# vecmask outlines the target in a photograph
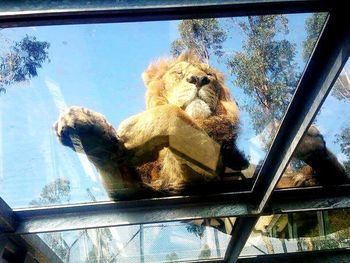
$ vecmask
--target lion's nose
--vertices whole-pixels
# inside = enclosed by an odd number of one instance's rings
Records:
[[[187,79],[187,81],[190,83],[195,84],[197,88],[199,88],[205,85],[210,83],[210,79],[206,76],[192,76]]]

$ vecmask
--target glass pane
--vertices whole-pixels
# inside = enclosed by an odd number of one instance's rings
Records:
[[[161,224],[154,224],[92,229],[62,232],[39,234],[40,238],[65,262],[69,263],[90,262],[167,262],[184,261],[202,259],[212,259],[223,258],[229,241],[231,236],[226,234],[224,219],[210,219],[208,220],[198,220],[191,222],[177,222]],[[234,223],[232,217],[230,225]]]
[[[267,254],[290,253],[296,252],[333,249],[350,247],[350,232],[348,216],[350,210],[334,210],[327,212],[308,212],[268,216],[261,217],[250,236],[240,256],[250,256]]]
[[[309,129],[296,151],[295,156],[300,158],[291,161],[287,168],[286,173],[281,179],[278,186],[281,187],[306,186],[325,185],[330,185],[350,183],[350,135],[350,113],[349,109],[350,103],[350,62],[348,61],[342,71],[331,91],[318,114],[314,123]]]
[[[0,154],[0,196],[13,207],[39,206],[56,204],[131,199],[147,197],[249,190],[253,184],[256,169],[264,158],[295,89],[300,75],[319,35],[319,30],[310,31],[310,23],[318,22],[320,29],[327,14],[319,13],[194,20],[129,23],[49,26],[1,29],[0,108]]]

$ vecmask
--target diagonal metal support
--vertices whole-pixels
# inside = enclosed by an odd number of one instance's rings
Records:
[[[256,199],[256,205],[257,215],[262,212],[270,198],[272,193],[300,140],[317,113],[336,80],[347,60],[350,53],[350,28],[346,19],[346,13],[339,13],[332,11],[329,16],[328,20],[320,38],[298,86],[292,101],[275,137],[273,143],[261,169],[253,189],[253,194]],[[249,218],[240,222],[240,228],[236,227],[226,255],[226,262],[236,262],[241,251],[255,225],[257,218],[253,219]],[[343,9],[339,6],[339,10]]]
[[[236,220],[234,229],[232,233],[232,236],[227,248],[225,256],[224,262],[236,262],[252,230],[256,224],[259,218],[260,217],[249,217],[243,218],[243,217]]]

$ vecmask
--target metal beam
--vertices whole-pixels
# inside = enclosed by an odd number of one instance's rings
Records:
[[[304,73],[298,85],[297,89],[275,137],[273,143],[260,171],[256,182],[253,188],[253,194],[256,198],[257,210],[258,215],[263,211],[279,179],[282,175],[295,150],[303,135],[314,118],[336,80],[347,60],[350,53],[350,27],[348,26],[347,15],[345,11],[338,10],[329,14],[328,20]],[[233,247],[228,249],[227,262],[236,262],[238,258],[239,254],[253,229],[252,220],[247,220],[245,224],[243,221],[241,228],[245,230],[246,235],[240,235],[240,242],[230,242]],[[233,237],[240,234],[234,233]]]
[[[338,209],[350,209],[350,185],[341,185],[343,186],[324,187],[298,188],[291,189],[275,190],[268,204],[264,209],[263,214],[265,215],[287,213],[299,212],[306,211],[320,211]]]
[[[44,241],[40,239],[37,235],[15,236],[8,236],[4,234],[0,236],[0,262],[3,262],[2,259],[9,260],[5,262],[28,262],[23,259],[29,254],[31,258],[35,259],[41,263],[63,263],[63,261],[48,247]]]
[[[231,195],[223,195],[222,199],[217,198],[210,200],[210,197],[200,197],[206,202],[200,202],[198,199],[186,197],[116,202],[101,202],[88,204],[72,205],[54,207],[21,209],[15,209],[14,212],[19,223],[17,229],[11,233],[21,234],[82,229],[87,228],[121,226],[121,225],[154,223],[187,220],[199,218],[222,217],[234,217],[258,216],[254,204],[249,201],[249,193],[242,193],[233,198],[226,198]],[[300,188],[276,190],[273,195],[269,203],[265,208],[263,212],[264,215],[293,212],[350,208],[350,185],[345,185],[325,188],[321,187]],[[238,227],[239,231],[243,230]]]
[[[42,25],[65,24],[90,23],[114,22],[150,21],[161,20],[198,18],[209,17],[218,17],[286,13],[327,11],[334,6],[335,1],[323,0],[266,0],[262,1],[256,0],[243,0],[239,1],[229,0],[220,1],[216,0],[189,0],[180,2],[175,0],[160,1],[156,0],[148,1],[144,0],[135,2],[131,1],[123,0],[116,1],[112,0],[100,1],[96,2],[92,1],[64,1],[64,3],[50,2],[42,2],[39,4],[27,1],[16,1],[15,5],[12,0],[3,0],[0,4],[0,24],[4,27],[12,27]]]
[[[236,216],[250,215],[253,207],[246,202],[232,202],[232,200],[222,203],[217,202],[209,203],[179,204],[172,204],[165,199],[151,202],[146,205],[141,202],[123,202],[117,203],[111,202],[69,206],[28,209],[15,210],[15,213],[19,220],[18,226],[14,232],[16,234],[22,234],[70,230],[127,225],[155,223],[177,221],[204,218]]]
[[[31,254],[31,256],[41,263],[63,263],[63,262],[57,255],[41,238],[36,235],[29,235],[21,236],[17,235],[19,236],[9,236],[9,240],[10,239],[22,246],[25,247],[26,251]]]

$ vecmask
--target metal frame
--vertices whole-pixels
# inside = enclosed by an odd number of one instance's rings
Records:
[[[350,198],[347,196],[350,191],[350,185],[342,185],[329,188],[317,187],[306,188],[284,189],[276,190],[272,195],[271,199],[265,208],[261,213],[257,213],[256,206],[253,202],[248,202],[248,199],[251,194],[242,193],[238,195],[233,199],[229,199],[223,202],[216,199],[209,201],[194,200],[194,198],[169,198],[148,200],[132,201],[110,202],[102,202],[64,206],[20,209],[15,209],[12,214],[17,223],[11,230],[5,231],[14,234],[22,234],[84,229],[88,228],[122,226],[139,224],[168,222],[201,218],[220,217],[256,217],[263,215],[287,213],[305,211],[314,211],[349,208],[350,206]],[[247,201],[243,203],[242,199],[246,199]]]
[[[151,21],[192,18],[213,17],[239,16],[267,14],[296,13],[305,12],[328,11],[334,7],[334,1],[324,0],[238,0],[240,1],[226,0],[221,1],[215,0],[188,0],[184,1],[170,0],[165,1],[155,0],[140,0],[135,3],[125,0],[120,0],[116,2],[112,0],[108,0],[96,2],[87,2],[82,0],[72,1],[64,3],[45,4],[41,3],[43,7],[41,8],[33,2],[17,1],[15,7],[12,0],[3,0],[0,4],[0,9],[4,11],[0,15],[0,23],[7,27],[62,24],[120,22]]]
[[[326,25],[303,75],[290,105],[262,167],[252,191],[237,193],[217,194],[208,196],[184,197],[176,197],[115,203],[111,202],[33,209],[21,209],[13,210],[0,198],[0,231],[8,236],[31,233],[123,225],[160,222],[200,218],[234,216],[238,217],[233,231],[231,240],[224,259],[211,262],[236,262],[243,247],[260,215],[267,214],[340,208],[350,208],[349,186],[337,186],[326,189],[321,187],[306,189],[293,189],[273,191],[278,180],[282,174],[300,140],[322,104],[348,58],[350,53],[350,28],[346,20],[346,10],[345,3],[337,0],[278,0],[258,1],[254,0],[228,1],[207,0],[203,1],[189,0],[181,4],[173,0],[163,1],[139,1],[137,6],[129,3],[131,1],[118,1],[119,6],[114,6],[115,1],[105,1],[103,6],[84,6],[82,1],[74,1],[76,5],[74,9],[62,5],[58,9],[37,10],[32,6],[24,4],[19,6],[27,12],[18,12],[8,9],[0,13],[0,26],[6,27],[61,24],[164,20],[174,19],[272,14],[324,11],[330,14]],[[5,6],[12,1],[4,1],[0,5]]]

